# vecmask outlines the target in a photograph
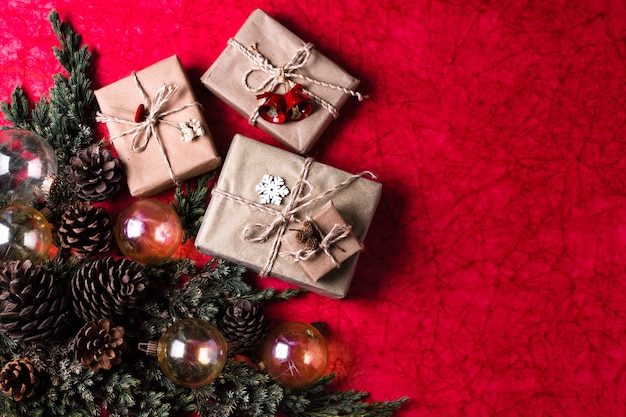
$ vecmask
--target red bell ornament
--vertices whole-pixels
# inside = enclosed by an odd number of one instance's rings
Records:
[[[265,103],[259,108],[259,115],[265,120],[271,123],[280,124],[284,123],[286,119],[285,110],[285,96],[271,92],[267,92],[256,96],[257,99],[266,99]]]
[[[310,101],[310,97],[302,92],[302,85],[297,84],[289,91],[285,95],[286,116],[288,120],[295,121],[301,120],[307,117],[312,113],[313,107]]]

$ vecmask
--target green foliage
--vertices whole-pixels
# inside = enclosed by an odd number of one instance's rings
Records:
[[[361,417],[390,416],[405,400],[369,403],[364,401],[366,394],[354,391],[332,392],[328,387],[333,375],[324,378],[310,388],[294,391],[285,389],[273,382],[257,363],[230,355],[224,369],[214,382],[199,388],[190,389],[177,386],[162,373],[156,359],[140,351],[138,344],[157,340],[166,329],[179,320],[192,317],[204,319],[216,325],[226,309],[241,298],[266,303],[281,301],[298,295],[304,291],[291,289],[280,292],[270,289],[257,290],[245,282],[245,268],[219,260],[213,260],[199,268],[190,259],[176,259],[145,267],[145,274],[149,277],[148,298],[132,312],[115,324],[125,327],[124,339],[129,348],[123,355],[121,364],[108,371],[95,372],[84,369],[73,353],[73,334],[65,340],[40,343],[22,342],[0,332],[0,357],[3,363],[18,357],[28,357],[46,376],[47,390],[38,397],[18,402],[0,392],[0,416],[80,417],[99,416],[103,405],[111,417],[164,417],[175,416],[182,412],[197,411],[203,417],[272,416],[279,412],[292,417],[329,416],[357,416]],[[49,98],[43,97],[32,105],[21,87],[16,87],[9,103],[4,102],[0,105],[6,119],[16,128],[32,130],[46,139],[57,152],[60,166],[60,182],[49,201],[51,210],[74,198],[63,178],[63,168],[77,151],[93,143],[92,125],[95,121],[96,107],[89,77],[91,54],[70,26],[61,22],[57,13],[51,12],[50,21],[61,46],[54,48],[54,53],[67,74],[55,74]],[[186,238],[196,236],[210,192],[211,173],[199,178],[197,185],[176,189],[173,205],[183,221]],[[67,283],[84,261],[56,259],[42,265],[58,279]]]
[[[199,178],[194,186],[189,182],[180,187],[177,187],[175,191],[172,206],[180,218],[184,233],[184,237],[183,241],[196,236],[202,221],[210,194],[209,182],[215,177],[215,171],[212,171]]]
[[[53,30],[59,41],[59,46],[53,48],[54,54],[66,72],[53,75],[54,84],[49,93],[49,100],[45,95],[33,104],[20,86],[16,86],[11,96],[11,102],[0,102],[0,107],[7,121],[11,123],[11,128],[29,130],[41,135],[55,150],[59,166],[58,186],[53,188],[50,198],[51,205],[62,205],[77,198],[65,185],[65,168],[69,163],[71,157],[94,142],[93,126],[97,107],[89,76],[91,64],[91,54],[85,45],[81,46],[81,38],[70,25],[61,22],[58,13],[54,11],[49,16]]]

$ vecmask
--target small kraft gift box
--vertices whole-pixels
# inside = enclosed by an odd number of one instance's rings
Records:
[[[196,99],[187,75],[178,57],[174,55],[147,67],[94,92],[101,110],[96,119],[106,124],[110,135],[110,141],[116,150],[124,169],[130,194],[136,197],[144,197],[156,194],[184,181],[217,168],[221,163],[221,159],[217,154],[211,134],[204,117],[201,105]]]
[[[246,266],[264,276],[271,276],[332,298],[345,298],[352,281],[363,240],[372,221],[382,190],[381,184],[368,178],[374,175],[366,171],[355,175],[237,134],[231,144],[195,242],[196,247],[200,252]]]
[[[202,77],[202,82],[213,93],[250,121],[288,147],[302,155],[308,152],[331,122],[348,99],[353,95],[360,101],[364,98],[356,89],[361,82],[314,48],[312,44],[305,42],[263,11],[258,9],[253,11],[234,37],[229,40],[227,46]]]

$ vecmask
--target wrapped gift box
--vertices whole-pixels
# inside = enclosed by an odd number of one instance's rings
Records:
[[[380,198],[382,185],[359,175],[355,175],[251,139],[237,134],[232,142],[213,193],[195,243],[198,250],[202,253],[234,262],[321,294],[334,298],[342,298],[347,294],[358,261],[358,253],[348,258],[336,269],[332,270],[317,281],[312,280],[297,262],[290,256],[285,256],[289,249],[281,248],[281,242],[289,228],[296,228],[301,220],[313,215],[328,202],[332,201],[337,210],[358,240],[362,242],[370,225]],[[261,204],[261,198],[266,190],[283,198],[270,199],[270,204]],[[266,241],[252,241],[261,237],[264,232],[268,235]],[[278,178],[284,180],[285,193],[280,181],[269,181]],[[273,254],[275,259],[268,272],[268,265]],[[280,221],[282,217],[290,220],[287,224]],[[298,184],[303,186],[301,192],[297,192]]]
[[[254,88],[261,86],[270,75],[267,71],[260,69],[240,48],[244,48],[251,54],[261,53],[274,67],[279,68],[289,63],[306,44],[305,42],[260,9],[253,12],[216,60],[201,78],[208,89],[242,115],[249,119],[261,102],[256,99],[256,92],[251,92],[243,82],[247,79],[248,86]],[[256,125],[296,152],[303,154],[309,151],[334,118],[329,111],[315,103],[313,114],[302,120],[280,124],[273,124],[258,117]],[[313,48],[305,64],[294,72],[298,74],[353,91],[358,87],[359,81],[322,54]],[[302,84],[304,88],[323,99],[338,111],[351,95],[341,90],[320,85],[295,77],[288,80],[293,83]],[[275,93],[285,93],[282,81],[274,89]]]
[[[362,247],[359,241],[351,231],[351,225],[347,224],[335,207],[331,200],[299,225],[291,225],[282,239],[282,244],[288,252],[282,252],[282,256],[290,256],[296,260],[312,281],[316,282],[329,272],[338,267],[353,255],[360,251]]]
[[[164,115],[154,127],[162,144],[144,128],[136,137],[132,130],[139,128],[138,123],[142,121],[138,107],[143,104],[148,112],[149,106],[132,74],[94,92],[102,114],[100,118],[104,117],[114,146],[119,156],[126,175],[129,191],[132,196],[141,197],[153,195],[172,187],[175,183],[170,172],[169,165],[174,176],[183,181],[217,168],[221,163],[200,106],[194,105],[197,101],[186,73],[178,57],[174,55],[151,66],[136,72],[136,78],[152,103],[161,88],[176,86],[176,90],[161,108],[165,112],[173,110],[170,114]],[[190,126],[186,133],[176,126],[189,121],[195,121],[197,127],[202,126],[202,134],[192,140],[183,141],[184,135],[189,133]],[[140,143],[147,139],[146,149],[133,149],[133,143]]]

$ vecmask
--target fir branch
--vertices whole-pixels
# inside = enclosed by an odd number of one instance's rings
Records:
[[[209,182],[215,177],[215,170],[203,175],[192,185],[191,181],[187,182],[184,186],[176,188],[173,200],[171,204],[178,215],[181,221],[184,234],[183,242],[190,238],[195,238],[202,222],[210,192]]]
[[[11,103],[3,102],[0,105],[6,120],[12,123],[11,128],[31,130],[44,138],[56,151],[60,172],[69,163],[69,159],[80,149],[87,147],[94,142],[92,127],[97,109],[89,75],[91,64],[91,54],[85,45],[81,46],[81,38],[70,25],[61,22],[57,12],[53,11],[49,17],[53,30],[59,41],[60,47],[53,47],[54,54],[68,75],[60,74],[53,75],[54,85],[50,90],[49,99],[44,96],[33,106],[20,86],[14,89],[11,98]],[[61,189],[67,187],[56,187]]]
[[[18,129],[32,130],[33,126],[30,119],[30,108],[31,104],[22,88],[20,86],[16,86],[11,95],[11,102],[1,102],[0,107],[6,120],[12,124],[11,128]]]
[[[334,378],[335,374],[329,374],[305,390],[286,390],[284,400],[281,404],[280,411],[292,417],[390,417],[408,398],[402,398],[391,401],[369,403],[364,400],[369,394],[352,390],[333,393],[326,387]]]

